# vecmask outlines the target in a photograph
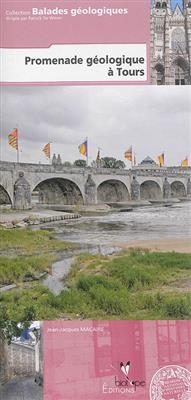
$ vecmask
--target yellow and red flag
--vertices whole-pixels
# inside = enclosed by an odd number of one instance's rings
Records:
[[[50,143],[47,143],[42,150],[44,153],[46,157],[50,159]]]
[[[181,167],[188,167],[189,166],[188,161],[188,157],[185,158],[185,159],[181,161]]]
[[[164,166],[164,153],[160,154],[157,158],[158,158],[158,160],[160,167]]]
[[[88,148],[87,139],[82,143],[78,146],[78,147],[80,154],[87,157],[88,153]]]
[[[15,128],[8,136],[8,144],[15,149],[18,150],[18,129]]]
[[[133,159],[132,146],[130,146],[126,152],[125,150],[124,157],[124,158],[130,161],[134,160]]]

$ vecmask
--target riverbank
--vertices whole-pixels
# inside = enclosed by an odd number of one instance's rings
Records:
[[[39,280],[47,273],[51,270],[52,263],[67,251],[77,248],[70,243],[55,239],[51,232],[43,231],[33,231],[26,229],[13,229],[15,230],[0,229],[1,240],[0,241],[0,292],[8,290],[12,290],[15,286],[21,287],[24,282],[31,282]]]
[[[82,312],[89,318],[107,316],[107,318],[133,319],[183,319],[191,317],[191,297],[190,293],[191,285],[190,273],[191,265],[191,255],[189,254],[170,252],[163,253],[159,252],[153,252],[131,249],[133,250],[109,257],[97,256],[79,256],[75,265],[72,269],[68,277],[68,284],[73,295],[77,292],[81,299],[79,302]]]
[[[8,230],[0,228],[0,233],[1,237],[0,244],[0,256],[10,257],[11,261],[13,256],[27,256],[42,255],[46,253],[59,252],[67,250],[74,248],[74,244],[60,240],[57,240],[52,232],[42,230],[38,230],[20,229]]]
[[[7,210],[1,210],[0,215],[0,227],[7,229],[18,228],[25,228],[32,225],[38,225],[44,223],[63,221],[71,220],[80,218],[79,213],[71,212],[62,212],[50,210],[32,210],[18,211],[9,209]]]
[[[0,309],[0,320],[2,311],[4,318],[23,322],[32,315],[32,319],[58,319],[62,318],[73,319],[191,319],[191,283],[190,279],[191,255],[182,253],[168,252],[164,253],[139,250],[132,250],[109,256],[86,254],[77,255],[68,274],[65,278],[64,289],[59,294],[55,294],[43,285],[42,281],[25,282],[17,280],[17,288],[7,292],[0,293],[1,308]]]
[[[128,250],[132,248],[137,249],[148,249],[149,251],[170,252],[187,253],[191,253],[191,239],[189,238],[177,238],[179,239],[171,238],[164,238],[166,239],[145,240],[141,240],[131,241],[127,243],[121,242],[115,242],[115,246],[117,246],[125,250]]]
[[[24,321],[32,315],[32,319],[83,318],[107,319],[111,318],[130,319],[191,319],[191,299],[190,295],[191,285],[190,275],[191,263],[190,245],[189,240],[183,239],[190,231],[190,204],[177,203],[179,205],[168,207],[154,206],[138,208],[132,212],[119,212],[100,215],[83,217],[79,220],[67,221],[46,224],[41,231],[34,229],[1,229],[0,254],[1,285],[10,285],[9,290],[0,293],[0,314],[0,318]],[[113,248],[120,247],[122,252],[103,256],[106,248],[112,244]],[[59,280],[61,289],[55,294],[55,279]],[[52,286],[47,286],[44,282],[48,276],[52,277]],[[97,245],[98,251],[96,256],[90,253]],[[69,249],[71,241],[76,246]],[[79,256],[79,251],[87,252]],[[46,278],[41,276],[48,271]]]

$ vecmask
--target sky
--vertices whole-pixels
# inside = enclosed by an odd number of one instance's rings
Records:
[[[191,144],[191,119],[190,115],[191,103],[191,86],[135,86],[93,86],[75,87],[57,86],[3,87],[2,95],[1,148],[0,152],[1,160],[16,161],[16,150],[8,145],[8,134],[17,126],[19,134],[20,161],[34,163],[49,163],[41,149],[51,140],[51,153],[60,153],[62,161],[73,161],[84,157],[79,154],[78,146],[88,136],[89,161],[95,160],[98,148],[101,148],[101,157],[110,156],[124,160],[124,153],[131,144],[136,155],[137,164],[149,155],[156,161],[158,155],[164,152],[166,165],[180,165],[181,160],[189,156]],[[128,160],[127,167],[131,167]]]
[[[174,9],[176,6],[177,3],[181,8],[183,4],[183,1],[181,0],[171,0],[172,8]]]
[[[173,9],[176,5],[177,4],[182,7],[183,1],[181,0],[171,0],[172,5]]]

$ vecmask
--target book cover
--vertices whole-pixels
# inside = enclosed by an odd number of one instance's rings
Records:
[[[105,0],[74,0],[42,1],[1,0],[1,63],[0,86],[1,91],[0,170],[0,395],[3,400],[38,400],[101,399],[188,400],[191,395],[190,355],[191,313],[190,277],[191,257],[190,227],[191,219],[190,207],[191,191],[190,169],[191,43],[191,4],[189,0]]]

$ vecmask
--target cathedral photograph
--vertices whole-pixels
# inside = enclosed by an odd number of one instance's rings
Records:
[[[156,85],[191,85],[191,0],[151,0],[151,80],[151,84]]]

